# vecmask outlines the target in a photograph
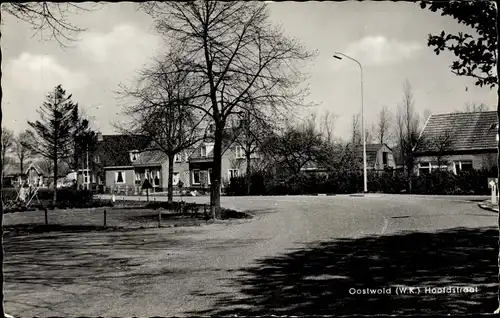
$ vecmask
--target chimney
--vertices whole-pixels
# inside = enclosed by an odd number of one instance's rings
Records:
[[[103,141],[103,137],[101,132],[98,132],[97,135],[97,141],[99,142]]]

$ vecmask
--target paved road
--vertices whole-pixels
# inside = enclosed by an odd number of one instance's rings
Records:
[[[454,197],[386,195],[369,195],[364,197],[337,196],[225,197],[221,199],[223,206],[254,213],[254,219],[233,224],[214,224],[198,228],[180,229],[155,229],[136,232],[67,234],[56,242],[44,237],[16,238],[6,239],[6,307],[8,313],[19,316],[77,315],[92,316],[179,316],[197,314],[217,314],[216,308],[235,306],[232,301],[249,295],[237,281],[240,274],[248,273],[248,268],[259,268],[263,260],[305,249],[308,244],[343,239],[359,239],[377,236],[387,237],[403,231],[434,232],[461,227],[473,229],[496,226],[498,214],[479,209],[476,203],[468,200],[478,200],[485,197]],[[329,269],[360,251],[358,247],[342,250],[340,258],[328,262]],[[285,307],[282,296],[272,296],[272,306]],[[209,197],[185,197],[186,201],[207,202]],[[303,260],[294,266],[306,266]],[[302,299],[307,299],[307,294],[301,294]],[[284,279],[278,275],[275,280]],[[265,294],[265,289],[258,292]]]

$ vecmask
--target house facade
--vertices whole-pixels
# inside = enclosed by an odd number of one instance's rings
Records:
[[[135,192],[135,172],[133,162],[139,157],[139,153],[148,146],[149,141],[146,137],[142,136],[114,135],[104,135],[98,134],[96,150],[93,156],[93,171],[90,171],[88,176],[83,176],[88,178],[85,183],[91,183],[93,189],[94,185],[106,187],[107,191],[131,194]]]
[[[431,172],[438,169],[451,171],[456,174],[466,170],[490,169],[496,166],[498,139],[498,119],[495,111],[481,112],[449,113],[431,115],[421,133],[418,144],[414,151],[416,162],[416,173],[419,175]]]
[[[211,142],[203,142],[193,151],[189,159],[189,168],[191,183],[191,188],[206,191],[211,185],[213,178],[212,169],[213,171],[213,159],[214,161],[213,150],[214,144]],[[227,142],[223,144],[221,166],[221,187],[224,188],[228,186],[230,181],[232,178],[241,176],[246,174],[247,164],[245,154],[240,144]],[[259,157],[260,156],[256,153],[250,156],[251,164],[253,166]]]
[[[392,149],[385,144],[366,144],[366,152],[367,170],[373,170],[377,171],[392,170],[396,168],[396,164],[394,156]],[[358,157],[363,158],[363,151],[362,147],[357,147],[357,153]]]
[[[153,188],[153,192],[163,192],[167,190],[168,186],[169,161],[167,156],[163,151],[156,149],[147,149],[139,154],[137,159],[133,162],[134,172],[134,183],[137,188],[138,192],[141,191],[141,187],[146,179],[149,181]],[[189,168],[189,149],[174,156],[172,184],[177,191],[180,184],[185,187],[190,187]]]
[[[82,184],[93,183],[104,186],[106,192],[129,194],[136,194],[143,193],[141,187],[147,178],[153,188],[151,192],[166,192],[168,187],[168,177],[169,167],[168,156],[162,151],[154,147],[142,136],[105,135],[98,137],[97,150],[93,159],[94,169],[90,169],[87,180],[85,174],[78,174],[83,177]],[[213,164],[213,142],[207,141],[185,150],[174,157],[173,170],[173,181],[174,191],[180,190],[180,184],[184,190],[196,190],[200,192],[208,192],[213,178],[212,174]],[[241,147],[226,142],[223,146],[222,167],[222,187],[227,186],[231,178],[244,174],[246,170],[246,161]]]

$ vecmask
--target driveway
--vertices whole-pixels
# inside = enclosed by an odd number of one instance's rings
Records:
[[[336,196],[226,197],[221,198],[222,206],[248,211],[255,215],[254,219],[234,224],[216,224],[195,228],[88,233],[56,233],[5,238],[5,304],[7,312],[16,316],[170,316],[238,314],[345,314],[378,312],[373,306],[384,305],[386,310],[379,313],[436,312],[493,312],[495,304],[496,258],[495,245],[497,214],[479,209],[470,197],[416,197],[397,195],[370,195],[365,197]],[[354,297],[347,292],[352,287],[383,287],[404,284],[426,284],[430,286],[445,284],[443,278],[449,279],[449,284],[470,284],[481,287],[482,294],[461,296],[457,298],[415,297],[407,299]],[[450,264],[429,266],[445,253]],[[187,201],[208,202],[208,197],[187,197]],[[418,306],[417,301],[427,300],[428,306]],[[399,270],[400,279],[394,276]]]

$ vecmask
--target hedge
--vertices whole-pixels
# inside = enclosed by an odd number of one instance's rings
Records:
[[[250,195],[301,195],[321,193],[342,194],[363,192],[363,173],[357,171],[351,172],[345,171],[343,172],[331,172],[322,174],[304,173],[285,179],[281,179],[269,174],[257,173],[251,176]],[[411,177],[411,194],[440,194],[459,195],[466,194],[487,195],[492,191],[488,188],[487,179],[496,176],[496,170],[474,170],[460,173],[456,175],[448,171],[434,171],[430,174]],[[369,171],[367,176],[368,182],[368,192],[389,193],[409,193],[409,179],[402,174],[389,172],[375,173]],[[226,191],[227,195],[247,195],[246,177],[232,178]]]
[[[57,189],[57,202],[55,207],[53,203],[53,189],[43,188],[37,191],[38,201],[36,197],[32,199],[30,206],[40,208],[46,208],[50,209],[57,208],[61,209],[68,208],[87,208],[107,206],[112,206],[112,201],[94,200],[93,197],[93,193],[88,190],[80,190],[69,188]],[[2,199],[6,206],[6,212],[9,212],[9,209],[19,210],[23,210],[25,206],[24,204],[16,202],[17,196],[17,190],[14,188],[4,188],[2,191]]]

